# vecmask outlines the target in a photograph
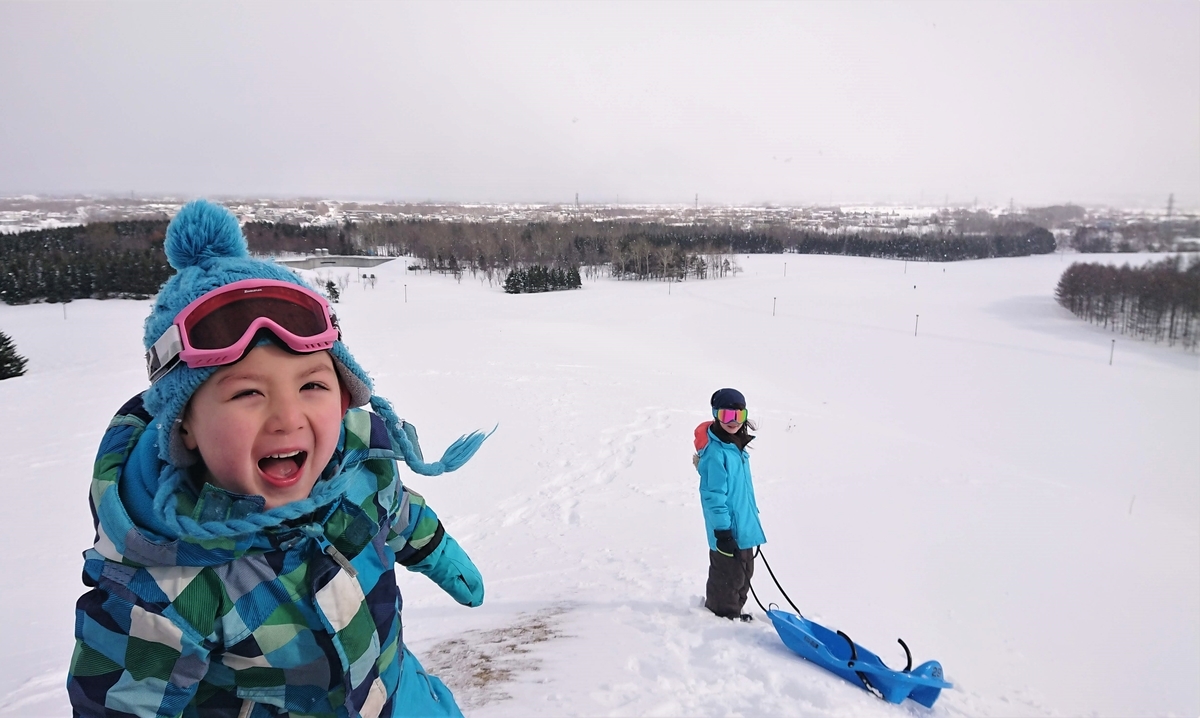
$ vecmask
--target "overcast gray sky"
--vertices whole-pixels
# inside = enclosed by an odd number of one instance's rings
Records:
[[[1185,2],[508,3],[17,3],[0,0],[0,193],[219,194],[496,202],[602,202],[730,203],[961,202],[1040,204],[1064,201],[1162,206],[1174,192],[1177,206],[1200,206],[1200,2]]]

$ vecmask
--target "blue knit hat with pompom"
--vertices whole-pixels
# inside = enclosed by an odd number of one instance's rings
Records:
[[[245,279],[270,279],[288,282],[311,289],[299,276],[284,266],[250,257],[247,244],[236,217],[223,206],[203,200],[196,200],[185,205],[168,225],[164,248],[169,262],[178,272],[165,282],[145,323],[144,346],[148,351],[171,325],[181,310],[206,293],[222,286]],[[340,379],[350,395],[352,408],[368,404],[387,421],[393,442],[403,452],[406,463],[415,471],[429,476],[456,469],[470,457],[486,437],[478,432],[462,437],[451,446],[440,462],[424,463],[414,431],[397,417],[387,401],[372,394],[372,381],[339,339],[329,351]],[[192,368],[180,362],[151,386],[143,396],[145,409],[155,418],[160,458],[178,467],[191,466],[199,456],[185,447],[179,431],[182,414],[193,393],[216,371],[218,367]]]

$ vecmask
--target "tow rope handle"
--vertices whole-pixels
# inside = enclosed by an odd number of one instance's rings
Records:
[[[903,648],[906,654],[907,664],[904,670],[905,673],[910,673],[912,666],[912,658],[911,653],[907,645],[902,639],[898,638],[897,641]]]

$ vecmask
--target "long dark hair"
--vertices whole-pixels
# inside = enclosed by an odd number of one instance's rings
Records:
[[[749,418],[739,427],[738,431],[731,434],[725,430],[719,421],[714,417],[712,426],[722,434],[741,439],[737,443],[743,448],[747,447],[755,435],[749,433],[749,430],[757,430],[756,424]]]

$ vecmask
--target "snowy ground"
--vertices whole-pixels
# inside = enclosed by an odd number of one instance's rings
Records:
[[[349,346],[434,455],[464,431],[501,425],[474,460],[456,475],[412,478],[486,575],[487,599],[482,609],[462,609],[420,575],[404,575],[406,638],[427,666],[442,675],[474,716],[640,715],[971,716],[1200,714],[1200,368],[1196,354],[1119,337],[1110,367],[1113,334],[1076,319],[1053,303],[1053,287],[1072,257],[1054,256],[941,264],[793,255],[742,257],[740,277],[679,284],[587,281],[582,291],[510,297],[478,280],[414,275],[398,261],[377,267],[378,286],[349,285],[339,309]],[[97,440],[114,409],[145,386],[140,340],[147,301],[79,301],[62,305],[0,306],[0,326],[30,361],[29,375],[0,383],[1,603],[0,716],[57,716],[69,713],[63,690],[83,551],[92,539],[85,494]],[[759,425],[752,460],[770,562],[805,615],[845,631],[893,665],[904,663],[898,635],[912,647],[915,663],[936,657],[954,685],[930,712],[912,703],[892,707],[802,661],[783,647],[764,617],[748,626],[716,619],[701,608],[707,556],[689,443],[714,388],[741,388]],[[764,601],[783,602],[760,563],[755,585]],[[1088,259],[1117,262],[1150,260],[1141,255]]]

